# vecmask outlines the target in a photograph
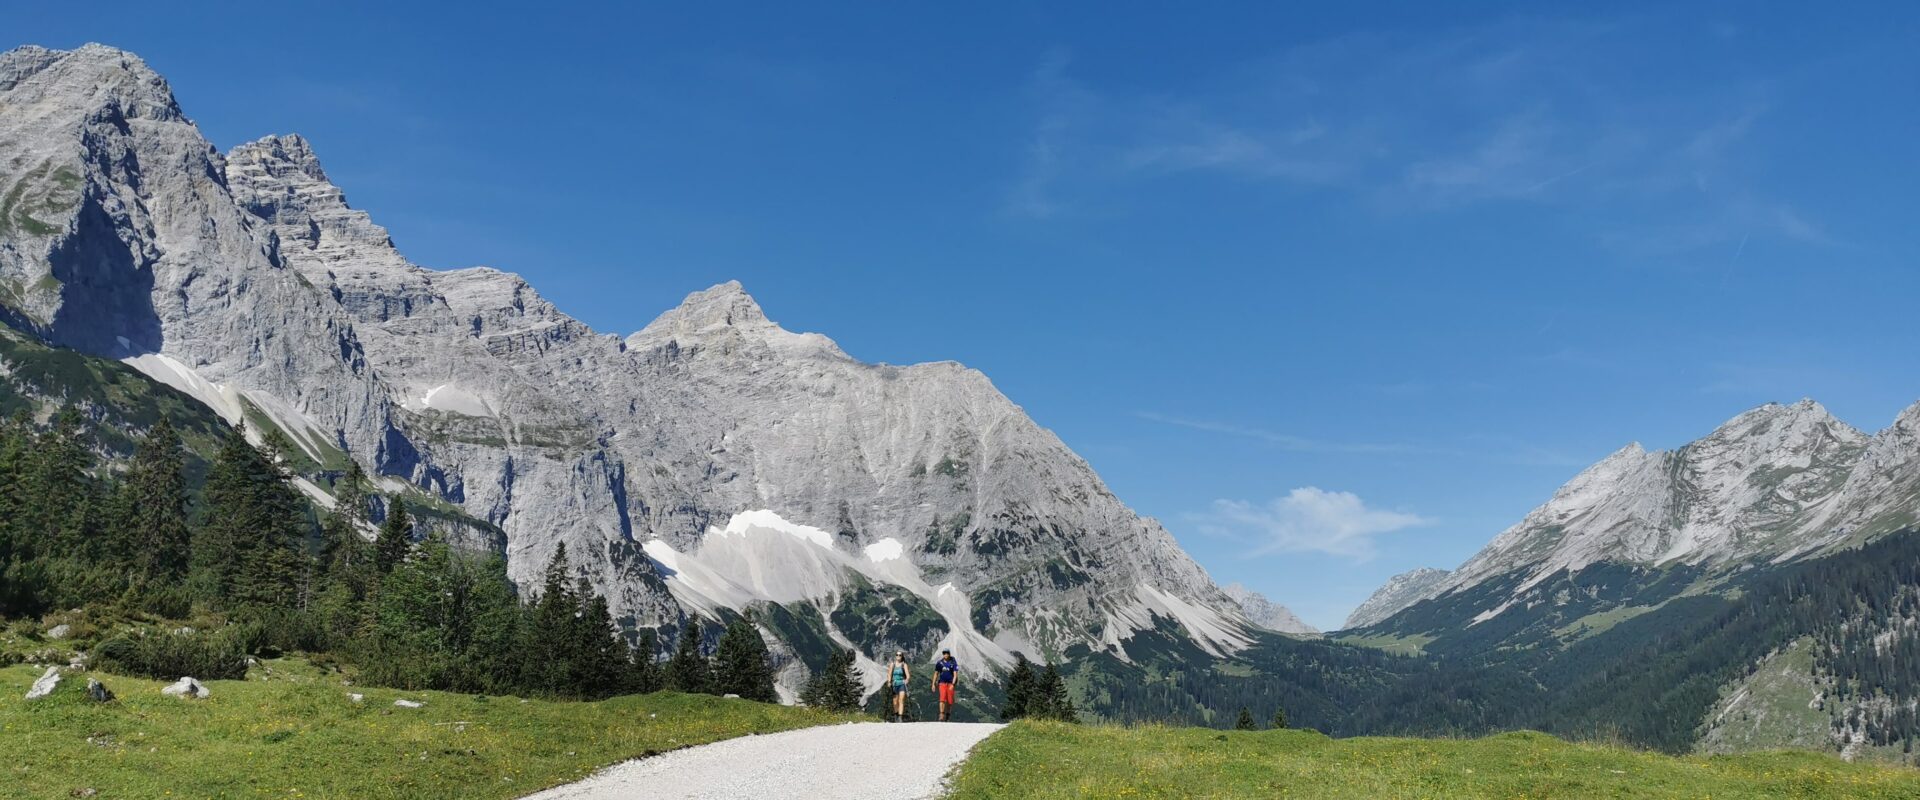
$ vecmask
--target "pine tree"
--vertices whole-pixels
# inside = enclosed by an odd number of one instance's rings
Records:
[[[570,682],[576,694],[589,697],[605,697],[618,693],[622,688],[629,661],[626,647],[617,635],[607,602],[583,577],[578,582],[574,594],[580,605],[573,621],[573,634]]]
[[[191,531],[188,521],[188,497],[182,441],[166,417],[162,416],[136,448],[132,462],[120,487],[116,516],[118,561],[146,581],[163,584],[178,580],[186,572],[191,549]]]
[[[580,606],[567,581],[571,570],[565,546],[562,542],[557,547],[545,570],[541,591],[527,615],[527,621],[522,630],[521,658],[524,684],[535,691],[556,694],[571,694],[577,638],[575,621]]]
[[[0,572],[17,559],[24,559],[30,542],[24,525],[27,515],[25,502],[29,477],[29,461],[32,448],[31,421],[24,410],[0,424]]]
[[[291,605],[300,576],[303,554],[300,548],[305,522],[302,501],[290,485],[290,476],[268,455],[246,441],[243,427],[235,426],[227,435],[208,475],[204,496],[205,519],[194,538],[191,562],[196,592],[204,599],[229,607]]]
[[[327,514],[322,526],[321,565],[331,581],[350,580],[369,556],[367,544],[360,532],[361,526],[367,523],[367,478],[357,463],[351,461],[345,475],[334,484],[335,507]]]
[[[27,459],[28,473],[24,488],[22,529],[30,539],[44,538],[48,545],[39,549],[41,554],[79,554],[98,545],[89,527],[93,514],[89,472],[94,464],[93,455],[82,438],[84,418],[76,408],[68,405],[55,415],[53,428],[37,436]]]
[[[1285,730],[1288,726],[1288,722],[1286,713],[1284,708],[1278,708],[1275,711],[1271,721],[1271,728],[1278,730]]]
[[[384,575],[391,573],[396,566],[405,560],[412,545],[413,523],[404,503],[398,496],[390,498],[387,518],[382,525],[375,543],[375,563],[377,574]]]
[[[667,689],[684,693],[706,693],[711,691],[712,681],[710,664],[700,651],[700,626],[696,620],[688,619],[680,634],[675,653],[668,663],[666,673]]]
[[[1005,689],[1006,697],[1001,713],[1002,720],[1010,721],[1034,715],[1038,708],[1036,676],[1032,665],[1023,653],[1016,653],[1016,663],[1008,675]]]
[[[651,631],[643,631],[639,638],[639,643],[629,655],[629,665],[625,681],[626,687],[625,691],[634,694],[643,694],[655,692],[663,688],[664,678],[660,665],[656,659],[657,641],[655,633]]]
[[[504,558],[494,554],[481,561],[472,561],[472,633],[464,670],[473,691],[496,693],[524,692],[521,680],[521,657],[522,625],[527,615],[508,577]]]
[[[841,712],[851,712],[859,709],[862,691],[862,686],[854,652],[850,650],[838,650],[831,655],[825,668],[811,678],[801,694],[801,701],[807,706]]]
[[[1078,722],[1077,713],[1065,683],[1055,664],[1049,663],[1038,680],[1038,689],[1035,695],[1038,701],[1037,709],[1030,709],[1030,715],[1065,722]]]
[[[1242,707],[1239,711],[1234,727],[1235,730],[1248,731],[1257,730],[1258,728],[1253,716],[1248,708]]]
[[[736,619],[728,625],[719,642],[714,657],[714,674],[715,694],[734,694],[746,699],[772,703],[778,699],[774,689],[774,677],[769,662],[769,654],[756,627],[748,620]]]

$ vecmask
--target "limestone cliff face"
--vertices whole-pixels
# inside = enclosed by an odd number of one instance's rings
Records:
[[[826,530],[832,557],[794,559],[790,549],[749,549],[753,570],[832,570],[804,600],[827,613],[862,585],[892,583],[975,633],[982,649],[1056,651],[1077,643],[1122,649],[1133,630],[1170,621],[1207,649],[1226,654],[1247,642],[1242,613],[1157,523],[1131,512],[1080,458],[974,371],[950,362],[900,366],[860,363],[823,336],[782,330],[736,282],[700,291],[626,339],[597,333],[554,308],[517,276],[487,268],[435,272],[408,262],[385,230],[348,203],[300,136],[267,137],[220,155],[180,111],[164,81],[129,53],[93,45],[66,53],[26,47],[0,57],[0,193],[0,302],[10,320],[50,341],[123,359],[230,416],[284,427],[300,445],[361,460],[397,490],[426,492],[504,530],[511,575],[530,583],[560,542],[632,625],[675,627],[686,614],[717,611],[687,602],[690,575],[661,561],[678,557],[696,565],[704,545],[746,511],[777,514],[781,530]],[[737,605],[783,601],[732,583],[702,588]],[[857,558],[877,546],[912,566],[878,569]]]

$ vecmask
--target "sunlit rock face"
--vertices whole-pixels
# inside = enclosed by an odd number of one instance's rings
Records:
[[[1018,649],[1040,659],[1076,644],[1123,650],[1133,631],[1172,620],[1210,652],[1229,653],[1248,643],[1244,615],[1156,522],[1133,513],[1077,455],[972,370],[947,362],[902,366],[860,363],[824,336],[781,329],[736,282],[701,290],[627,338],[598,333],[556,309],[516,275],[489,268],[435,271],[408,262],[389,235],[330,181],[311,144],[297,135],[263,137],[222,155],[202,137],[157,73],[126,52],[94,44],[68,52],[23,47],[0,56],[0,194],[11,199],[0,222],[0,303],[9,322],[52,342],[122,359],[238,421],[281,428],[319,463],[352,457],[382,477],[387,491],[418,492],[502,531],[511,576],[531,584],[560,543],[628,625],[676,630],[683,620],[772,603],[833,609],[851,592],[886,589],[943,621],[947,641],[992,664]],[[790,528],[821,532],[817,541],[726,539],[742,513],[768,514],[749,533]]]

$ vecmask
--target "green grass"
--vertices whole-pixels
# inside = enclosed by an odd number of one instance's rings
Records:
[[[1697,750],[1704,753],[1740,752],[1766,748],[1832,749],[1829,725],[1835,714],[1843,714],[1848,706],[1842,701],[1828,698],[1829,707],[1815,707],[1814,699],[1833,691],[1826,678],[1814,677],[1815,645],[1811,637],[1800,637],[1759,662],[1753,672],[1726,688],[1719,703],[1710,711]],[[1858,746],[1854,758],[1897,762],[1905,755],[1897,742],[1889,747]]]
[[[1410,634],[1402,635],[1383,633],[1382,634],[1341,636],[1333,640],[1339,643],[1371,648],[1401,655],[1417,656],[1423,654],[1425,646],[1435,640],[1436,636],[1423,634]]]
[[[0,774],[0,797],[64,797],[91,787],[102,797],[510,798],[574,780],[622,760],[756,732],[770,732],[852,719],[809,710],[719,698],[662,693],[583,703],[349,687],[301,660],[280,658],[255,668],[247,681],[210,681],[211,698],[191,702],[160,695],[161,682],[95,674],[119,696],[113,703],[92,704],[83,697],[86,675],[69,674],[53,697],[29,703],[21,699],[41,669],[22,665],[0,669]],[[399,697],[425,701],[422,709],[395,708]],[[364,704],[350,703],[347,692],[365,693]]]
[[[1554,633],[1563,639],[1571,641],[1600,634],[1629,619],[1660,608],[1664,603],[1650,605],[1626,605],[1587,615],[1566,624],[1556,629]]]
[[[1920,798],[1920,770],[1847,763],[1831,756],[1802,752],[1772,752],[1736,756],[1674,757],[1599,745],[1573,744],[1539,733],[1512,733],[1471,740],[1371,738],[1333,739],[1307,731],[1226,732],[1195,728],[1084,726],[1020,722],[985,740],[954,776],[954,798],[1317,798],[1366,800],[1416,798]]]

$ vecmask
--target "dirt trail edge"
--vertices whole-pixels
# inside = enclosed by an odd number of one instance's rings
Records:
[[[980,723],[864,723],[823,726],[765,735],[746,736],[614,765],[584,780],[528,796],[525,800],[608,800],[685,798],[780,800],[787,798],[830,800],[842,798],[909,800],[940,797],[947,771],[964,759],[975,744],[1004,726]]]

